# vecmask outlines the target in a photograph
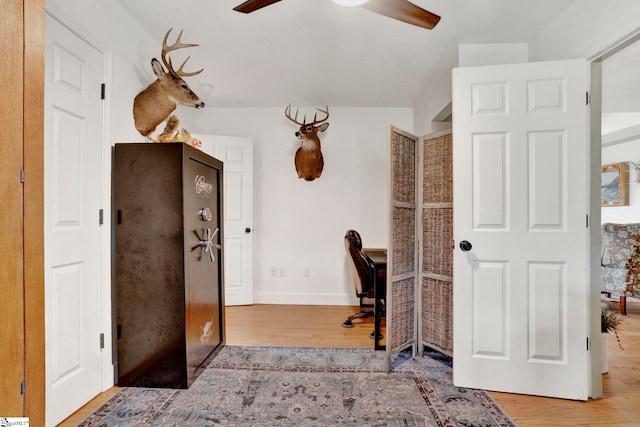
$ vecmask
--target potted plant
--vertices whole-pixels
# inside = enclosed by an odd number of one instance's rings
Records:
[[[613,311],[603,308],[601,310],[601,335],[602,339],[601,346],[601,370],[603,374],[608,372],[608,337],[610,332],[614,333],[621,349],[623,349],[618,333],[620,329],[619,327],[623,319]]]

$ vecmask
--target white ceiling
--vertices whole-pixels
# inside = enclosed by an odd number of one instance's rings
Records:
[[[175,66],[188,55],[192,55],[185,70],[205,69],[201,75],[185,78],[191,87],[210,107],[281,107],[290,103],[305,106],[327,103],[331,106],[370,107],[413,107],[420,96],[433,84],[448,84],[451,69],[457,65],[459,43],[526,43],[551,20],[576,0],[413,0],[414,4],[442,16],[441,22],[431,31],[378,15],[362,8],[347,8],[336,5],[330,0],[285,0],[250,14],[243,14],[231,10],[244,0],[118,0],[158,43],[158,59],[162,40],[168,28],[174,27],[169,43],[180,29],[185,30],[181,40],[186,43],[199,43],[199,47],[173,52]]]

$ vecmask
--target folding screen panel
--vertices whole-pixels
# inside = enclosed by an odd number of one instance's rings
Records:
[[[415,355],[416,349],[416,323],[415,310],[417,279],[416,239],[418,235],[416,218],[417,196],[416,192],[417,138],[392,126],[390,135],[389,172],[389,204],[391,224],[389,230],[389,244],[387,266],[386,323],[387,335],[386,339],[387,369],[389,370],[392,355],[411,346]]]
[[[421,266],[421,316],[420,321],[421,343],[450,355],[453,350],[453,225],[452,150],[452,134],[451,129],[420,137],[421,159],[420,164],[422,179],[418,190],[421,194],[422,216],[422,236],[420,248]]]

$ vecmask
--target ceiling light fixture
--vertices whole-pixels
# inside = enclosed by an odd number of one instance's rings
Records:
[[[351,7],[355,6],[359,6],[369,1],[370,0],[332,0],[337,4],[343,6]]]

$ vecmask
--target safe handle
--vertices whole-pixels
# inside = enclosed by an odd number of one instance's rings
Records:
[[[204,252],[209,254],[210,261],[215,263],[215,256],[213,250],[214,248],[219,250],[221,249],[221,245],[213,242],[213,240],[217,236],[219,232],[219,228],[216,228],[212,233],[210,228],[204,229],[204,234],[202,238],[201,237],[199,242],[194,248],[200,247],[204,248]]]

